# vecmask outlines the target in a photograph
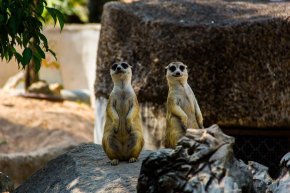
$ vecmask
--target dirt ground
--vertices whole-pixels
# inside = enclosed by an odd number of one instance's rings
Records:
[[[36,150],[42,148],[64,146],[86,142],[93,142],[93,134],[94,114],[92,108],[84,104],[66,101],[64,102],[52,102],[43,100],[22,98],[23,97],[12,96],[0,90],[0,153],[6,153],[27,152]]]

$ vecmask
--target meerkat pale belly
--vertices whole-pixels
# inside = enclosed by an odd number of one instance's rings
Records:
[[[198,121],[195,113],[197,109],[195,107],[194,103],[192,99],[192,95],[189,95],[185,90],[182,96],[185,96],[183,100],[180,100],[180,105],[183,110],[186,114],[188,118],[188,121],[186,127],[189,128],[200,128],[199,124],[198,126]]]
[[[111,146],[115,148],[116,152],[119,152],[120,160],[127,160],[130,158],[130,154],[131,154],[130,150],[132,147],[136,142],[135,137],[136,139],[135,132],[133,131],[129,133],[128,132],[128,127],[126,118],[128,113],[130,109],[131,104],[133,104],[129,102],[134,99],[130,99],[129,100],[130,96],[124,92],[123,92],[120,99],[116,100],[115,105],[116,112],[118,113],[119,117],[119,129],[117,133],[112,133],[113,140],[111,142]]]
[[[127,132],[126,127],[126,117],[130,109],[130,99],[129,101],[130,95],[128,93],[124,92],[120,93],[120,99],[116,100],[115,104],[115,108],[119,116],[119,124],[120,135],[121,133],[125,133]]]

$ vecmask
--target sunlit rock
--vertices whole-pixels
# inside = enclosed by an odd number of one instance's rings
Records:
[[[52,193],[72,193],[76,192],[83,193],[102,193],[113,192],[132,193],[136,192],[136,184],[142,161],[150,152],[144,150],[141,154],[138,161],[134,163],[120,162],[119,166],[112,166],[109,159],[108,159],[100,145],[90,144],[83,144],[72,150],[65,153],[57,158],[50,161],[46,166],[39,170],[26,181],[16,189],[14,193],[22,193],[26,192],[33,193],[47,192]]]

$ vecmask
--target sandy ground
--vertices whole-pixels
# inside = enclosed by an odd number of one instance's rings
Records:
[[[63,146],[85,142],[93,142],[93,134],[94,114],[92,109],[86,105],[67,101],[63,102],[53,102],[42,100],[21,98],[23,97],[12,96],[0,90],[0,153],[7,153],[26,152],[33,151],[40,148],[54,147]]]

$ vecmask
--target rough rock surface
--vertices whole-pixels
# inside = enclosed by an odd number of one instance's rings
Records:
[[[256,162],[250,161],[248,164],[248,168],[251,172],[253,176],[253,185],[255,192],[256,193],[265,193],[269,185],[273,183],[273,179],[269,176],[268,171],[268,167],[265,166]]]
[[[0,173],[0,192],[3,193],[8,192],[8,193],[13,191],[14,189],[14,185],[12,181],[9,176],[8,176],[5,174],[1,172]]]
[[[151,152],[147,151],[143,151],[140,156],[140,161],[130,164],[123,162],[116,166],[111,166],[109,161],[100,145],[92,144],[83,144],[49,162],[46,166],[39,170],[13,192],[16,193],[22,193],[26,192],[33,193],[42,193],[46,192],[53,193],[70,193],[75,192],[102,193],[112,192],[121,193],[131,193],[136,192],[136,184],[142,161]]]
[[[74,147],[73,145],[72,145],[64,147],[44,148],[28,153],[17,153],[5,154],[1,153],[0,156],[0,165],[1,171],[2,171],[9,175],[16,186],[23,182],[30,176],[39,169],[43,167],[46,163],[52,159],[53,159]]]
[[[290,2],[264,3],[218,0],[148,0],[128,4],[113,2],[105,5],[102,20],[102,28],[98,52],[97,67],[97,75],[95,87],[97,97],[102,96],[107,97],[111,91],[112,83],[109,73],[110,66],[116,59],[123,59],[134,65],[133,74],[133,84],[138,96],[139,102],[152,102],[156,104],[163,105],[166,100],[167,88],[164,72],[164,68],[170,61],[179,60],[188,65],[189,73],[189,82],[198,100],[207,125],[218,122],[221,126],[270,127],[289,127],[290,119],[290,84],[289,80],[290,68],[289,62],[290,36],[290,21],[284,17],[289,16]]]
[[[275,180],[270,177],[268,173],[268,169],[267,167],[255,162],[249,162],[248,167],[251,172],[253,175],[253,180],[254,184],[253,184],[255,192],[256,193],[286,193],[290,192],[290,153],[286,153],[288,154],[284,155],[280,162],[280,166],[282,167],[280,172],[280,176]]]
[[[0,171],[11,177],[16,187],[17,186],[42,167],[50,160],[56,157],[74,146],[84,143],[90,143],[93,139],[93,131],[92,131],[94,120],[93,110],[86,105],[80,103],[76,103],[68,101],[60,102],[53,102],[45,100],[39,100],[13,96],[10,92],[0,90]]]
[[[269,186],[266,192],[269,193],[286,193],[290,192],[290,153],[287,153],[281,160],[280,165],[281,163],[282,168],[281,173],[277,180],[276,180],[270,185]]]
[[[245,164],[241,161],[238,161],[234,156],[232,147],[234,143],[234,138],[224,134],[216,124],[206,129],[188,129],[185,137],[180,140],[175,150],[169,149],[163,149],[156,152],[152,153],[143,161],[138,181],[137,192],[140,193],[154,193],[163,192],[172,193],[176,192],[185,193],[201,192],[214,193],[224,193],[228,192],[233,193],[253,193],[253,186],[252,175]]]
[[[157,193],[161,192],[174,193],[193,193],[197,192],[218,193],[286,193],[290,192],[290,153],[288,153],[281,159],[280,166],[282,166],[280,176],[275,180],[271,178],[268,172],[268,167],[253,161],[249,161],[248,165],[234,157],[233,147],[235,139],[224,134],[216,124],[208,128],[196,130],[188,129],[185,137],[182,138],[175,149],[161,149],[150,154],[143,162],[138,180],[137,193]]]

